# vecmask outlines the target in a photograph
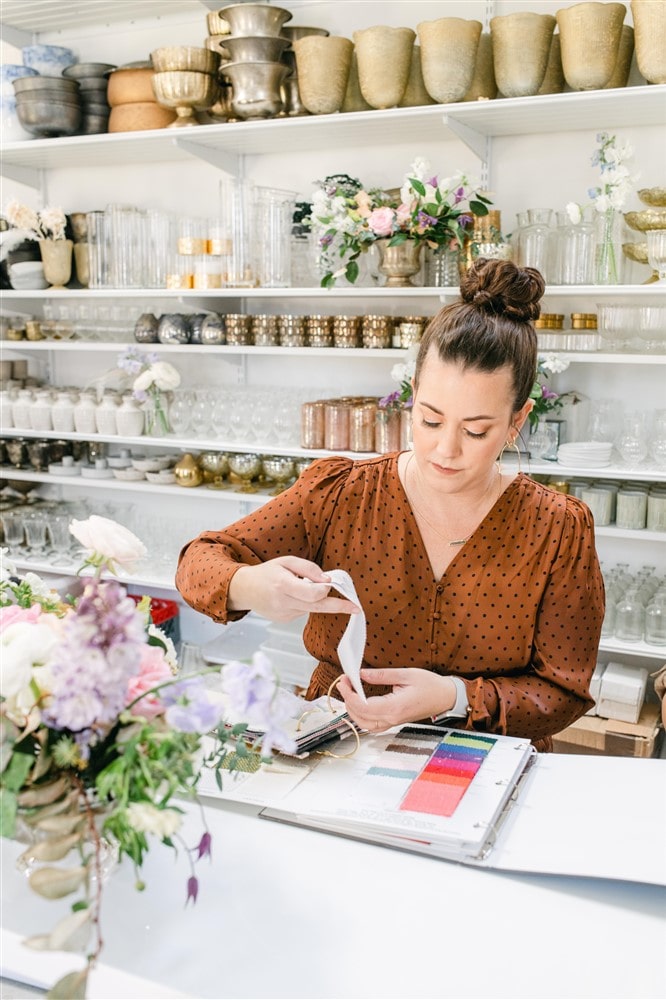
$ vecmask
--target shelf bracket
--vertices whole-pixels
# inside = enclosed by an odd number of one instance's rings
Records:
[[[452,132],[483,161],[487,160],[489,145],[489,137],[477,131],[468,125],[457,119],[451,113],[443,115],[443,125]]]
[[[181,137],[174,137],[174,144],[180,149],[191,155],[207,162],[229,174],[237,177],[242,171],[242,159],[239,155],[214,147],[209,147]]]
[[[26,166],[3,163],[2,168],[2,174],[7,178],[33,188],[37,190],[41,190],[43,181],[43,170]]]

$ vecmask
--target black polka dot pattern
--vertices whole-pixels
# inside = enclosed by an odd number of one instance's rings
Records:
[[[397,455],[355,462],[336,457],[315,462],[289,490],[223,531],[203,533],[182,551],[176,580],[179,591],[192,607],[223,623],[241,615],[226,612],[228,584],[239,563],[250,564],[289,554],[311,559],[324,569],[343,568],[351,574],[367,617],[366,667],[417,667],[464,678],[472,711],[466,724],[473,729],[543,740],[570,724],[590,707],[589,683],[595,664],[604,607],[603,584],[596,556],[592,517],[585,505],[518,474],[439,579],[434,579],[428,556],[397,472]],[[319,661],[307,696],[321,696],[341,669],[336,652],[348,616],[312,615],[304,633],[307,648]]]

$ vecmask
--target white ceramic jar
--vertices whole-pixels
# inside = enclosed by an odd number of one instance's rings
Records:
[[[118,432],[117,424],[118,402],[114,392],[105,392],[102,398],[97,404],[95,412],[95,417],[97,432],[102,435],[116,435]]]
[[[33,400],[33,392],[29,389],[21,389],[17,393],[15,398],[12,403],[12,409],[13,427],[20,429],[29,429],[31,426],[30,413]]]
[[[30,425],[33,430],[43,432],[51,431],[53,429],[51,416],[52,402],[52,395],[50,389],[40,389],[35,392],[33,401],[30,411]]]
[[[8,390],[2,390],[0,393],[0,428],[3,430],[12,428],[14,426],[13,415],[13,394]]]
[[[138,437],[143,434],[145,420],[143,411],[137,402],[130,393],[123,395],[121,404],[117,409],[116,414],[117,434],[123,438]]]
[[[51,408],[51,418],[54,431],[65,434],[75,431],[74,416],[74,401],[69,390],[63,390],[57,393],[56,399]]]
[[[87,435],[93,435],[97,433],[96,416],[96,398],[94,392],[82,391],[78,401],[74,407],[74,424],[76,432]]]

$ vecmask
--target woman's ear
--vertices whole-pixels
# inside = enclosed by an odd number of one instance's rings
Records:
[[[526,402],[522,408],[513,415],[512,422],[512,427],[515,428],[517,434],[520,432],[529,414],[532,410],[534,406],[534,400],[530,398]]]

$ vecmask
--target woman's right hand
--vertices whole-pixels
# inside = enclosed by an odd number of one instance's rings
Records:
[[[310,613],[349,614],[359,613],[360,608],[349,600],[328,596],[331,589],[330,579],[314,562],[295,556],[282,556],[254,566],[240,566],[231,579],[228,596],[228,607],[230,611],[254,611],[271,621],[286,622]]]

